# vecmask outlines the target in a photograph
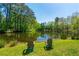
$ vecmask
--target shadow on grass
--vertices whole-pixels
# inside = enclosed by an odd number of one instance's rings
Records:
[[[23,52],[23,56],[27,55],[32,52],[33,52],[33,48],[26,48],[28,49],[24,49]]]
[[[49,38],[46,42],[46,46],[44,46],[44,49],[47,51],[51,50],[52,48],[53,50],[52,42],[52,38]]]
[[[32,52],[33,52],[34,46],[34,42],[33,41],[29,41],[28,43],[27,41],[27,49],[24,49],[23,51],[23,55],[26,55]]]
[[[49,46],[44,46],[44,49],[47,51],[52,50],[54,48]]]

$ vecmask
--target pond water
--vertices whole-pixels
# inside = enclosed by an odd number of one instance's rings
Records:
[[[44,33],[43,34],[39,32],[33,33],[29,32],[31,33],[28,32],[26,33],[10,33],[0,34],[0,45],[3,44],[7,45],[8,44],[13,42],[14,43],[18,43],[21,42],[19,43],[23,42],[26,43],[27,42],[29,47],[29,45],[32,46],[34,41],[40,42],[45,41],[49,40],[47,39],[53,37],[49,35],[50,34]]]

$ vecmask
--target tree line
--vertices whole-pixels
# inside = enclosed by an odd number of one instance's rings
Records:
[[[74,39],[79,39],[79,13],[78,12],[74,12],[74,13],[71,14],[73,15],[66,17],[68,18],[60,17],[56,17],[54,21],[51,21],[47,23],[41,23],[41,28],[38,30],[41,30],[43,32],[49,32],[53,33],[54,37],[57,38],[65,39],[69,38]]]

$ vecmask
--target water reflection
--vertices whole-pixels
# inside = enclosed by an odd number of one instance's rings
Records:
[[[47,34],[43,34],[37,37],[37,41],[42,42],[42,41],[46,41],[51,37]]]
[[[53,37],[51,35],[44,33],[46,34],[42,33],[44,34],[40,33],[36,32],[37,33],[32,33],[26,32],[28,33],[10,33],[0,34],[0,41],[1,39],[4,40],[7,44],[12,41],[22,42],[26,42],[24,43],[31,41],[36,41],[37,40],[39,42],[45,41],[49,39],[47,38]]]
[[[0,42],[0,46],[1,44],[8,45],[12,45],[8,47],[14,46],[20,42],[21,43],[22,42],[24,43],[28,42],[26,43],[32,43],[32,41],[36,41],[36,39],[39,34],[40,33],[32,33],[26,32],[28,33],[10,33],[0,34]],[[3,40],[4,42],[5,43],[1,43]],[[13,46],[13,44],[14,44],[14,45]],[[30,44],[30,45],[31,45],[32,44]]]

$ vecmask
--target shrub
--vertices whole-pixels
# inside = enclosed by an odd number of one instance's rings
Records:
[[[63,34],[61,35],[61,39],[67,39],[67,35]]]

